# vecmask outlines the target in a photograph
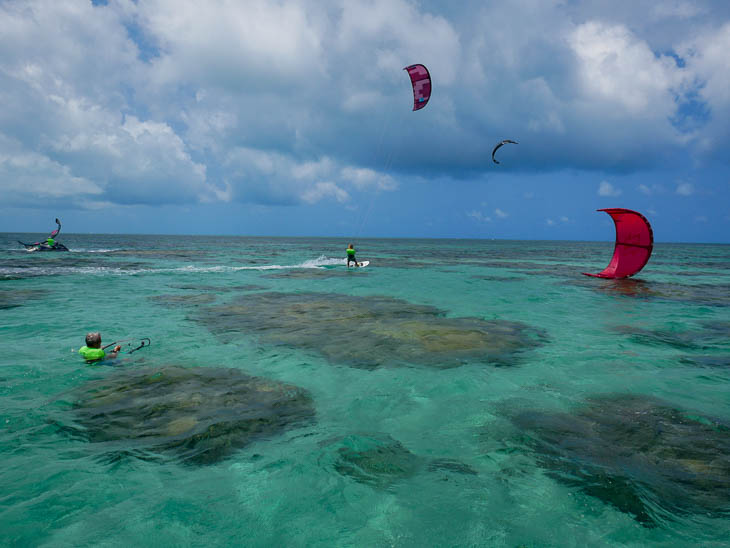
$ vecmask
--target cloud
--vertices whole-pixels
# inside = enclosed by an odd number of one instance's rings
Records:
[[[676,194],[683,196],[689,196],[693,194],[695,190],[693,185],[690,183],[679,183],[676,188]]]
[[[549,226],[554,226],[556,224],[554,220],[549,218],[547,219],[546,220],[546,225]]]
[[[344,190],[338,187],[335,183],[329,182],[318,182],[311,188],[302,193],[302,199],[306,202],[312,204],[317,202],[326,197],[332,197],[340,203],[344,203],[350,199],[349,194]]]
[[[32,204],[31,188],[45,187],[50,172],[76,189],[56,198],[71,205],[77,192],[96,193],[96,203],[149,204],[243,201],[271,204],[308,204],[313,196],[338,200],[342,193],[391,191],[407,176],[469,178],[494,167],[488,153],[498,138],[519,137],[520,145],[509,152],[515,160],[501,167],[529,172],[574,169],[621,173],[670,165],[690,152],[697,161],[727,162],[730,110],[730,24],[721,5],[677,0],[654,5],[546,2],[486,3],[473,0],[446,5],[400,0],[307,2],[303,0],[197,3],[190,0],[123,1],[107,3],[9,0],[0,4],[0,130],[6,157],[37,158],[39,168],[26,172],[26,186],[11,184],[13,198]],[[434,81],[434,97],[424,111],[411,112],[412,90],[401,68],[416,61],[427,63]],[[648,195],[660,190],[642,184],[638,190]],[[660,37],[656,22],[673,26]]]
[[[82,201],[102,194],[103,190],[98,184],[83,177],[74,176],[68,166],[63,165],[42,154],[26,150],[20,144],[0,135],[0,178],[4,204],[25,207],[37,206],[39,202],[58,204],[65,199],[78,206]]]
[[[598,191],[598,195],[606,197],[618,197],[623,192],[619,189],[615,188],[612,184],[607,181],[601,181],[599,185]]]
[[[675,0],[657,4],[653,6],[653,13],[658,18],[668,18],[689,19],[705,12],[706,12],[706,9],[696,3],[685,0]]]
[[[376,188],[380,190],[391,191],[397,189],[398,185],[392,176],[376,172],[375,170],[364,168],[357,168],[349,166],[342,169],[341,174],[343,179],[350,182],[358,189],[364,189],[372,187]]]
[[[653,184],[649,186],[641,183],[638,187],[639,191],[648,196],[664,192],[663,186],[659,184]]]
[[[498,208],[497,207],[494,211],[494,214],[499,218],[505,218],[509,216],[509,214]]]
[[[486,216],[481,212],[476,210],[471,211],[466,212],[467,217],[469,217],[479,222],[492,222],[492,217]]]
[[[727,150],[730,131],[727,121],[730,116],[730,59],[727,54],[730,43],[730,22],[726,22],[716,29],[700,32],[684,41],[676,50],[683,57],[688,71],[692,74],[695,83],[694,87],[697,97],[705,107],[708,113],[702,125],[702,135],[698,139],[698,150],[709,155],[715,154],[727,163]]]
[[[675,111],[677,107],[672,89],[682,83],[682,74],[672,57],[655,54],[646,43],[632,34],[625,25],[608,25],[592,20],[576,27],[569,37],[569,42],[578,59],[578,76],[583,92],[602,103],[613,106],[620,113],[650,118],[660,116],[665,119]]]

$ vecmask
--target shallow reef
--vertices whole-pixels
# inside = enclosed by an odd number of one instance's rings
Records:
[[[574,285],[591,289],[597,292],[624,297],[647,299],[659,299],[711,306],[730,306],[730,284],[713,284],[709,283],[697,284],[685,284],[650,281],[635,278],[615,279],[602,279],[583,277],[571,280]]]
[[[173,308],[176,307],[193,307],[210,304],[215,301],[216,297],[214,293],[208,292],[207,293],[193,294],[169,294],[157,295],[149,297],[151,301],[164,306]]]
[[[268,287],[255,284],[249,284],[230,286],[207,285],[203,284],[198,285],[194,284],[176,284],[172,285],[168,285],[168,287],[175,289],[199,291],[210,291],[218,293],[237,291],[259,291],[268,289]]]
[[[257,333],[263,342],[317,351],[330,361],[356,367],[371,369],[383,366],[420,365],[438,368],[456,367],[468,361],[480,361],[496,365],[511,365],[517,361],[520,353],[544,342],[546,338],[543,332],[521,323],[502,320],[485,320],[467,317],[447,318],[443,311],[433,307],[413,304],[403,300],[381,296],[362,297],[322,293],[292,293],[266,292],[241,296],[229,304],[201,309],[198,318],[225,342],[231,342],[241,333]]]
[[[727,516],[730,511],[730,424],[676,407],[669,403],[650,396],[628,395],[605,395],[590,399],[580,408],[571,413],[530,411],[511,417],[541,465],[555,478],[601,500],[630,515],[644,526],[653,527],[672,517],[689,513],[714,517]]]
[[[345,267],[340,267],[336,268],[295,268],[273,272],[262,276],[262,278],[271,279],[323,279],[327,278],[349,276],[355,273],[359,275],[367,274],[366,269],[351,267],[349,270]]]
[[[43,289],[37,289],[33,290],[29,289],[19,289],[13,290],[7,289],[0,289],[0,310],[20,307],[28,301],[31,300],[44,298],[50,291]]]
[[[125,369],[100,380],[93,380],[71,392],[73,422],[62,429],[74,436],[90,442],[105,455],[112,458],[129,455],[139,458],[155,460],[165,455],[185,463],[203,465],[217,462],[255,441],[264,440],[312,422],[315,416],[313,402],[307,391],[292,385],[247,375],[236,369],[168,366],[160,368]]]
[[[628,335],[636,342],[648,345],[665,345],[681,349],[694,350],[708,350],[726,347],[730,337],[730,322],[722,321],[704,321],[699,323],[700,329],[647,329],[623,325],[612,328],[618,333]]]
[[[399,442],[387,434],[373,433],[359,433],[328,440],[320,444],[324,449],[319,463],[333,469],[340,474],[379,489],[388,489],[398,482],[412,477],[421,472],[441,472],[449,474],[478,475],[475,470],[462,462],[450,459],[431,459],[415,455]]]
[[[730,368],[730,354],[722,354],[718,355],[685,355],[680,358],[680,363],[687,365],[691,365],[699,367],[718,368]]]

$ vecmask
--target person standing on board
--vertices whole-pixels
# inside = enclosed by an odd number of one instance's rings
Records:
[[[346,250],[347,256],[347,266],[349,269],[350,263],[350,262],[354,262],[356,267],[360,266],[357,261],[355,255],[355,251],[354,247],[352,243],[350,243],[347,248]]]

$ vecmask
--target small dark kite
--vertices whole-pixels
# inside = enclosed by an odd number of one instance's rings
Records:
[[[492,152],[492,159],[494,163],[499,164],[500,162],[495,158],[495,154],[497,150],[505,144],[518,144],[517,142],[512,140],[506,139],[507,140],[503,140],[497,144],[494,148]]]

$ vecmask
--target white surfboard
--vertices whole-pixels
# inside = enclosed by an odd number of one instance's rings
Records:
[[[370,261],[364,261],[358,263],[360,268],[368,266],[370,263]],[[351,267],[347,266],[350,268],[358,268],[356,267]]]

